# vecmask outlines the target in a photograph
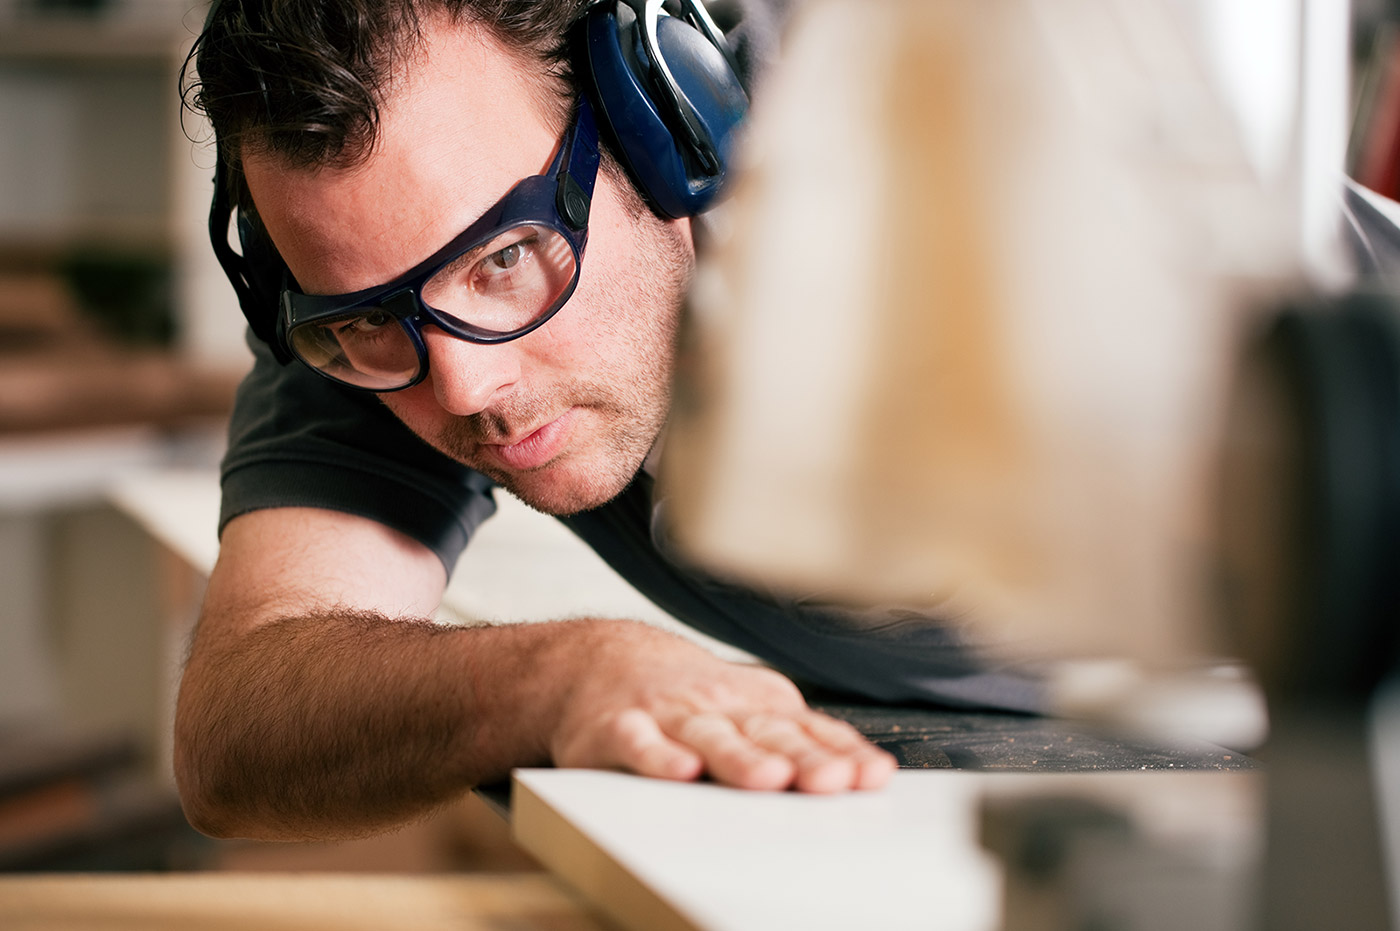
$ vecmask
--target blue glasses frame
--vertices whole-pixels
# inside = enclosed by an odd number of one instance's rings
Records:
[[[588,99],[580,97],[572,123],[563,136],[560,147],[545,173],[524,178],[450,243],[391,282],[343,295],[306,295],[289,284],[282,289],[278,338],[296,354],[291,335],[297,328],[324,323],[369,307],[389,313],[406,331],[418,355],[418,372],[409,382],[393,388],[372,388],[345,381],[296,356],[309,369],[341,385],[376,393],[403,390],[421,382],[428,373],[428,357],[421,329],[431,324],[458,338],[477,344],[497,344],[520,338],[546,323],[570,299],[576,287],[587,239],[591,200],[600,159],[597,127]],[[527,324],[507,332],[490,331],[468,324],[430,306],[421,297],[422,286],[447,264],[507,229],[528,224],[550,228],[563,235],[574,255],[573,277],[555,302]]]

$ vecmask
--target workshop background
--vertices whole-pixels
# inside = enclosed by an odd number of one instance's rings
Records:
[[[206,230],[213,161],[207,124],[181,107],[176,81],[205,9],[185,0],[0,0],[0,870],[307,869],[398,871],[535,868],[509,841],[505,821],[473,797],[435,819],[374,840],[334,845],[274,845],[212,841],[189,830],[178,808],[169,763],[169,729],[180,661],[213,555],[217,465],[234,388],[251,361],[236,300],[211,251]],[[149,526],[163,517],[193,544],[173,547]]]
[[[180,815],[169,770],[169,726],[181,655],[198,608],[214,527],[197,528],[192,548],[171,545],[184,530],[163,525],[207,518],[206,478],[217,465],[233,390],[250,361],[236,302],[208,246],[206,223],[213,160],[205,124],[180,106],[176,79],[204,11],[187,0],[0,0],[0,870],[319,869],[414,871],[538,868],[510,842],[504,821],[474,796],[441,816],[384,838],[339,845],[274,845],[214,841],[194,835]],[[1390,198],[1400,193],[1400,13],[1380,0],[1358,0],[1352,5],[1347,126],[1346,168],[1360,181]],[[1261,2],[1232,4],[1237,16],[1291,6]],[[1210,0],[1178,0],[1205,9]]]

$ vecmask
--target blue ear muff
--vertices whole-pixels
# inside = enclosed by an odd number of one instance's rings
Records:
[[[709,34],[687,19],[662,13],[660,0],[608,0],[590,6],[583,19],[576,67],[615,152],[652,206],[664,215],[680,218],[702,213],[720,193],[726,180],[735,133],[747,110],[748,99],[717,31]],[[700,0],[686,0],[681,6],[693,11]]]

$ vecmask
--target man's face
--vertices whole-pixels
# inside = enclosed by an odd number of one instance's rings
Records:
[[[621,491],[638,469],[662,428],[668,408],[676,319],[693,258],[688,221],[661,221],[645,210],[605,172],[599,173],[578,288],[564,308],[539,330],[514,341],[491,346],[463,342],[432,326],[423,330],[429,356],[429,375],[417,386],[380,397],[415,433],[448,455],[487,474],[537,509],[562,515],[600,505]],[[293,169],[274,156],[245,150],[245,173],[260,216],[301,288],[312,295],[344,293],[391,281],[454,238],[522,178],[545,170],[559,143],[560,127],[546,115],[539,79],[473,27],[438,22],[425,25],[425,51],[392,86],[381,109],[378,144],[366,161],[351,168]]]

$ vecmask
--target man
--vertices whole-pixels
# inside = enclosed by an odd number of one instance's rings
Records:
[[[427,622],[470,530],[490,513],[492,483],[561,518],[634,583],[683,620],[751,651],[809,682],[885,700],[918,699],[1025,708],[1036,701],[1021,683],[977,670],[941,627],[906,617],[865,619],[740,591],[673,561],[652,518],[647,461],[666,423],[677,316],[694,257],[694,224],[655,212],[606,149],[595,177],[588,157],[592,115],[568,67],[569,39],[581,0],[522,3],[488,0],[224,0],[213,11],[200,48],[198,101],[209,113],[245,213],[254,217],[290,271],[283,321],[299,361],[280,367],[257,340],[258,365],[240,392],[225,469],[221,548],[181,686],[176,723],[176,774],[190,821],[208,834],[290,839],[355,836],[406,821],[520,764],[609,767],[672,780],[707,776],[734,787],[833,792],[882,786],[895,763],[845,724],[811,711],[790,679],[770,669],[726,663],[685,641],[641,624],[612,618],[457,628]],[[503,197],[525,178],[563,178],[592,189],[585,251],[569,217],[491,239]],[[456,306],[444,281],[471,293],[462,312],[365,310],[342,298],[408,280],[425,304]],[[491,245],[454,256],[463,230],[483,230]],[[533,294],[523,315],[497,292]]]

